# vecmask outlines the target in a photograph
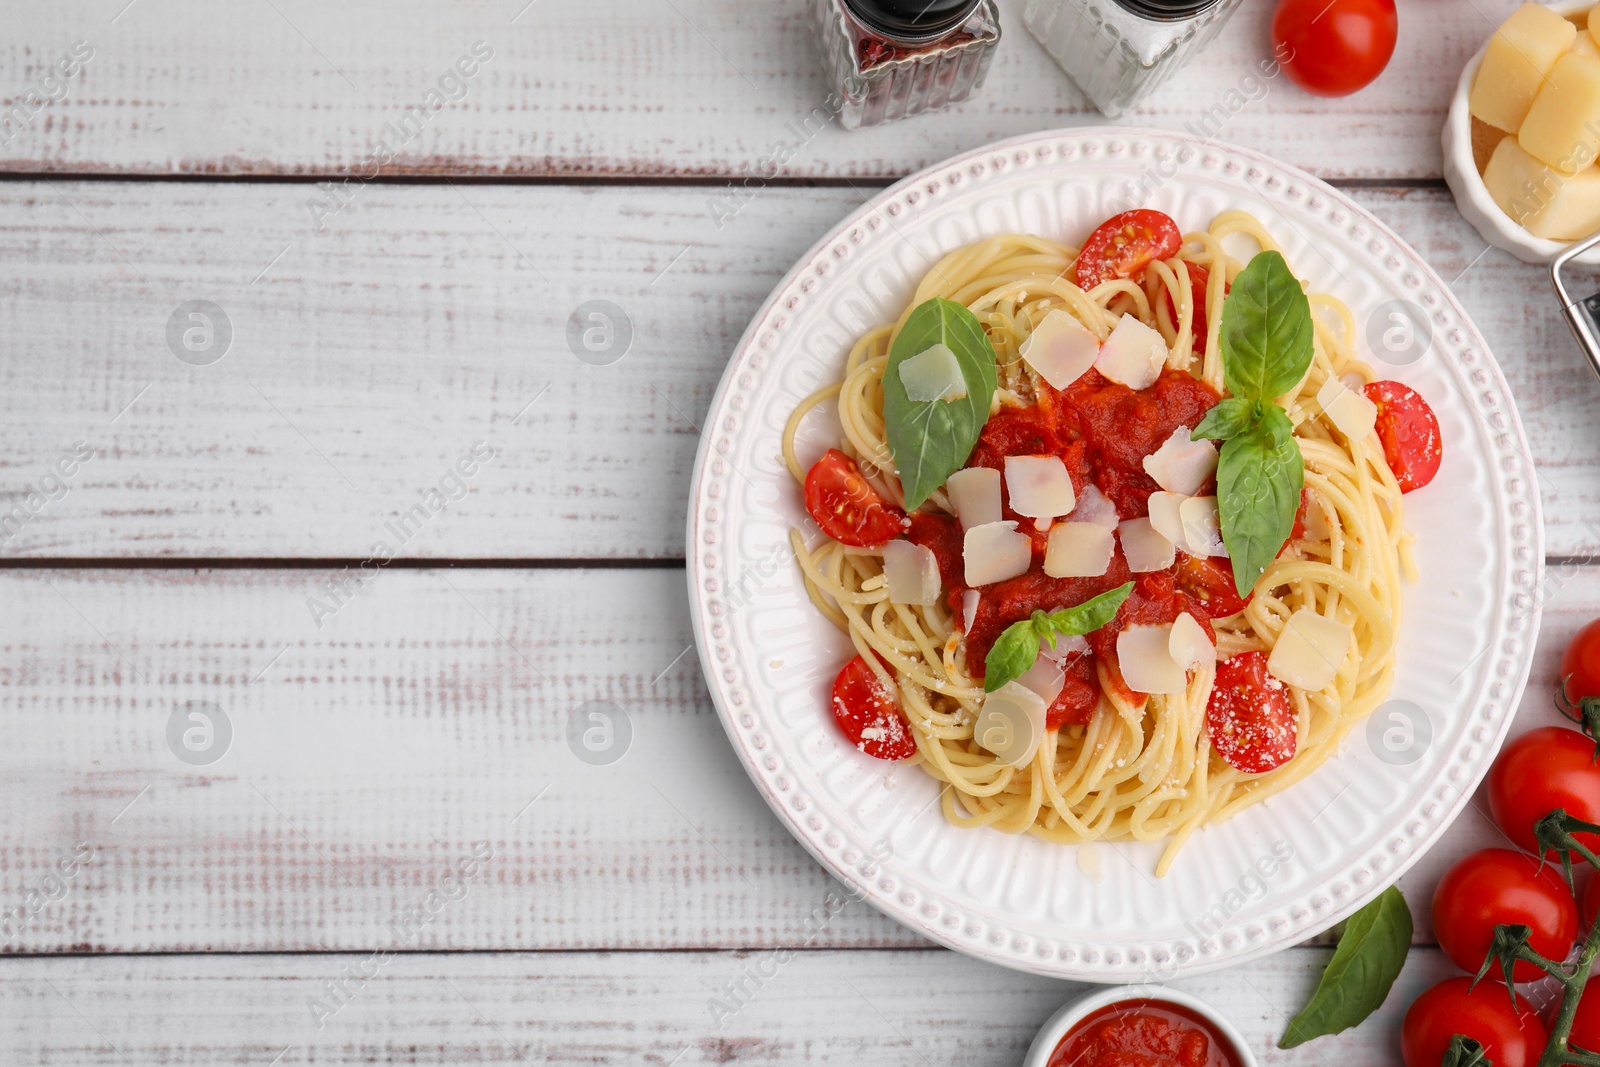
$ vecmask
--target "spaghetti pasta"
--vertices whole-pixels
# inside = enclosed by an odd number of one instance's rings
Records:
[[[913,726],[917,762],[943,784],[942,807],[949,821],[1068,843],[1107,840],[1168,841],[1157,871],[1163,874],[1193,832],[1270,797],[1308,775],[1335,753],[1344,736],[1385,698],[1393,678],[1395,635],[1410,555],[1400,493],[1377,434],[1349,441],[1317,402],[1318,390],[1333,377],[1357,387],[1377,377],[1357,356],[1351,310],[1332,296],[1310,293],[1314,337],[1311,369],[1282,403],[1305,461],[1306,527],[1266,569],[1243,611],[1212,620],[1218,661],[1249,651],[1271,652],[1291,615],[1306,609],[1349,627],[1354,638],[1331,683],[1314,692],[1287,686],[1296,722],[1294,756],[1266,773],[1247,774],[1222,760],[1207,734],[1207,708],[1217,674],[1215,663],[1194,668],[1183,691],[1132,700],[1104,660],[1095,664],[1101,693],[1092,717],[1051,730],[1025,766],[1010,766],[977,742],[973,726],[985,698],[982,671],[967,663],[962,613],[943,600],[926,606],[891,602],[879,547],[855,547],[827,538],[811,548],[797,529],[790,536],[812,601],[846,633]],[[1219,215],[1207,229],[1183,234],[1178,254],[1150,264],[1141,277],[1108,279],[1085,292],[1071,281],[1078,249],[1036,236],[1004,234],[946,254],[922,279],[901,319],[867,332],[850,350],[841,380],[811,394],[793,411],[783,434],[783,458],[797,481],[807,477],[796,451],[796,434],[809,413],[832,400],[843,432],[838,445],[887,501],[905,502],[885,432],[883,377],[893,339],[914,308],[934,296],[960,303],[977,317],[997,353],[999,383],[992,412],[1033,404],[1044,386],[1019,353],[1032,331],[1051,310],[1065,310],[1102,342],[1125,313],[1156,329],[1168,345],[1167,368],[1187,372],[1221,394],[1225,379],[1219,335],[1228,286],[1245,266],[1223,249],[1226,238],[1280,251],[1271,234],[1253,216],[1237,211]],[[954,514],[942,488],[921,505],[924,511]],[[1199,306],[1191,283],[1196,267],[1208,272]]]

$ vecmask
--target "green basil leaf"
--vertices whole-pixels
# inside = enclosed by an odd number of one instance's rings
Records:
[[[1230,397],[1224,399],[1207,413],[1193,430],[1191,436],[1194,440],[1211,439],[1223,440],[1240,435],[1252,428],[1260,421],[1262,408],[1260,402],[1237,397]]]
[[[1063,635],[1084,635],[1099,629],[1111,621],[1134,587],[1131,581],[1071,608],[1052,613],[1048,617],[1054,630]]]
[[[1351,917],[1311,999],[1289,1025],[1277,1047],[1287,1050],[1319,1036],[1335,1034],[1361,1023],[1384,1002],[1407,957],[1413,929],[1411,913],[1399,889],[1392,886]]]
[[[1287,414],[1275,405],[1265,404],[1260,422],[1253,429],[1223,442],[1217,473],[1221,533],[1231,559],[1237,591],[1247,597],[1268,565],[1275,559],[1292,531],[1304,480],[1304,461]]]
[[[1290,390],[1304,378],[1313,357],[1313,328],[1308,299],[1280,253],[1262,251],[1236,277],[1224,305],[1220,333],[1225,385],[1235,397],[1272,402]]]
[[[1039,651],[1040,639],[1031,620],[1024,620],[1008,627],[995,642],[985,658],[985,692],[992,692],[1019,677],[1032,667]]]
[[[898,468],[907,510],[915,509],[967,461],[988,418],[998,381],[995,351],[977,318],[963,305],[935,297],[915,308],[893,342],[882,380],[887,441]],[[951,401],[911,402],[900,378],[900,365],[906,360],[942,342],[956,355],[967,387],[967,396]]]

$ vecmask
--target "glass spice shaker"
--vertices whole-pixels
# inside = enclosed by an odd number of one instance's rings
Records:
[[[838,108],[841,126],[850,129],[881,124],[965,101],[981,87],[1000,36],[999,16],[994,0],[812,0],[815,30],[836,98],[830,102]]]
[[[1241,0],[1030,0],[1024,14],[1024,24],[1098,109],[1111,118],[1119,116],[1150,93],[1195,52],[1213,39]]]

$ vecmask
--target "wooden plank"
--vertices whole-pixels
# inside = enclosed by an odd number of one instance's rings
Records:
[[[383,571],[318,629],[306,600],[326,594],[326,571],[14,571],[0,576],[0,684],[1,779],[0,914],[25,910],[0,937],[15,952],[369,950],[394,941],[393,923],[417,908],[459,862],[473,866],[468,893],[417,927],[413,947],[427,949],[623,949],[897,946],[921,941],[863,904],[853,904],[813,931],[805,920],[836,886],[772,816],[736,761],[705,694],[689,633],[681,570],[517,571],[487,570]],[[1552,573],[1550,614],[1520,728],[1556,721],[1548,700],[1559,649],[1600,599],[1600,567]],[[1425,942],[1431,888],[1446,864],[1495,836],[1475,811],[1404,881]],[[610,700],[619,762],[584,762],[567,734],[575,708]],[[210,764],[184,762],[168,728],[204,727],[186,718],[190,701],[214,701],[232,727],[228,743],[196,733],[190,743],[221,758]],[[63,861],[74,877],[48,880]]]
[[[779,177],[873,179],[902,175],[962,150],[1039,129],[1107,121],[1092,109],[1021,24],[1023,0],[1002,0],[1004,38],[980,97],[955,110],[867,131],[845,132],[828,120],[827,95],[803,3],[755,11],[733,0],[575,2],[382,0],[332,6],[297,0],[245,6],[219,23],[202,0],[137,0],[114,18],[96,0],[67,0],[11,14],[0,60],[6,106],[25,105],[12,137],[0,147],[0,169],[26,173],[207,174],[426,175],[724,177],[760,172],[777,145],[787,146]],[[1443,114],[1462,65],[1514,2],[1431,6],[1424,24],[1411,21],[1385,74],[1369,89],[1337,102],[1313,97],[1279,77],[1259,77],[1269,57],[1269,5],[1245,4],[1215,43],[1123,123],[1202,132],[1264,151],[1325,176],[1438,178]],[[391,124],[441,85],[451,100],[388,144],[400,157],[375,167],[367,163]],[[48,78],[54,63],[82,41],[94,54],[63,87]],[[455,65],[481,41],[493,55],[467,78],[451,81]]]
[[[801,952],[784,961],[770,953],[667,953],[398,956],[381,965],[365,956],[294,956],[83,958],[0,962],[0,1011],[10,1024],[0,1033],[0,1058],[17,1067],[71,1062],[156,1067],[211,1067],[220,1063],[597,1064],[768,1064],[863,1063],[925,1067],[929,1064],[1014,1065],[1055,1008],[1091,988],[1011,972],[942,951]],[[1177,985],[1213,1004],[1237,1026],[1264,1067],[1319,1066],[1340,1062],[1399,1067],[1398,1034],[1403,1011],[1420,991],[1451,972],[1436,949],[1415,949],[1383,1007],[1359,1027],[1283,1053],[1274,1048],[1289,1019],[1309,994],[1331,951],[1295,948],[1259,962]],[[342,1006],[328,994],[329,982],[343,982]],[[363,972],[377,975],[363,983],[344,976]]]
[[[10,417],[0,428],[0,513],[36,504],[38,513],[0,534],[0,557],[365,557],[393,518],[412,507],[478,441],[499,449],[466,483],[468,490],[396,549],[407,558],[678,558],[697,430],[728,355],[766,294],[812,242],[861,199],[850,189],[769,189],[720,230],[710,221],[704,189],[372,186],[318,234],[307,219],[305,185],[47,183],[0,186],[0,256],[12,269],[0,293],[0,320],[8,324],[0,366]],[[1600,553],[1600,529],[1579,520],[1600,510],[1597,393],[1538,270],[1484,247],[1439,191],[1361,189],[1356,195],[1418,248],[1455,288],[1499,355],[1524,414],[1546,501],[1549,551],[1559,555]],[[210,299],[229,317],[234,339],[220,363],[194,367],[167,347],[168,321],[183,303]],[[573,355],[568,318],[591,299],[616,303],[632,324],[631,349],[613,365],[594,366]],[[62,485],[49,478],[53,466],[81,440],[95,456]]]

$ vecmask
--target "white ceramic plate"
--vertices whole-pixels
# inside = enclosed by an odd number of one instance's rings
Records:
[[[842,881],[902,923],[945,945],[1006,966],[1078,980],[1113,982],[1174,978],[1252,959],[1303,940],[1348,915],[1398,877],[1449,824],[1486,770],[1520,699],[1537,627],[1542,534],[1533,468],[1511,395],[1483,340],[1444,284],[1413,250],[1351,199],[1300,171],[1251,152],[1148,129],[1091,128],[1042,133],[975,150],[900,182],[850,215],[803,258],[766,302],[734,353],[706,421],[692,487],[687,536],[690,597],[705,677],[734,747],[766,799],[802,843]],[[1341,755],[1280,796],[1192,837],[1166,878],[1153,877],[1159,845],[1095,845],[1091,855],[1029,837],[952,827],[937,812],[935,783],[921,769],[873,761],[846,743],[832,721],[828,689],[850,646],[811,606],[785,540],[792,525],[810,529],[799,490],[780,463],[781,427],[798,400],[839,376],[849,346],[865,329],[895,318],[936,256],[987,235],[1020,230],[1077,242],[1113,211],[1139,205],[1163,209],[1185,229],[1203,228],[1222,210],[1247,208],[1269,225],[1297,271],[1353,307],[1362,336],[1381,346],[1397,300],[1410,302],[1431,342],[1403,367],[1364,352],[1377,367],[1423,392],[1442,422],[1445,460],[1434,484],[1407,498],[1408,524],[1417,536],[1421,581],[1407,588],[1394,699],[1417,707],[1408,744],[1404,716],[1351,732]],[[825,448],[826,426],[809,435],[813,456]]]

